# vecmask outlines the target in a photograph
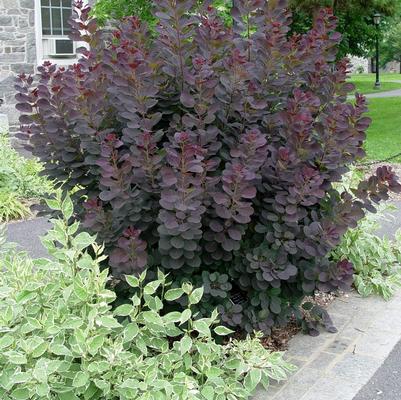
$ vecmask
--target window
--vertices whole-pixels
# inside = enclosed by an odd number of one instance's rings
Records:
[[[38,37],[40,37],[40,43],[38,51],[39,57],[41,60],[57,58],[59,62],[64,59],[68,63],[68,59],[76,59],[76,44],[68,38],[71,30],[69,23],[68,23],[72,13],[72,0],[35,0],[40,7],[38,7],[40,22],[40,27],[37,32]]]
[[[42,28],[42,32],[43,36],[67,36],[70,32],[70,27],[68,21],[71,15],[72,11],[72,0],[41,0],[41,10]]]

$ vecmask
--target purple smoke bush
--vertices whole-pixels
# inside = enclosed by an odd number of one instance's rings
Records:
[[[347,229],[356,226],[358,220],[380,200],[387,199],[389,190],[400,191],[400,186],[390,168],[383,167],[352,193],[338,193],[332,185],[339,182],[354,161],[364,156],[363,144],[370,121],[364,114],[367,110],[365,99],[358,94],[353,105],[346,99],[354,87],[346,82],[348,60],[335,61],[340,38],[331,9],[324,9],[317,14],[313,29],[306,34],[289,36],[291,17],[284,0],[272,7],[269,2],[254,0],[242,1],[235,15],[234,29],[226,27],[208,1],[182,0],[154,0],[155,11],[159,21],[156,38],[136,17],[125,18],[112,32],[100,29],[82,2],[77,2],[72,22],[74,39],[88,42],[78,63],[68,67],[58,67],[48,62],[41,66],[37,78],[21,74],[16,85],[22,137],[31,151],[45,164],[45,174],[67,190],[78,187],[74,194],[77,216],[89,231],[105,243],[113,275],[118,276],[161,266],[178,281],[188,279],[207,288],[202,307],[218,307],[226,324],[267,331],[275,324],[283,324],[299,307],[304,296],[315,291],[349,287],[352,281],[352,266],[345,260],[336,265],[327,258]]]

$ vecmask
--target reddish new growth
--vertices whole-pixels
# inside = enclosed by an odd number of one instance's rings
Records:
[[[67,189],[80,188],[73,194],[77,212],[84,224],[106,247],[112,274],[138,273],[145,268],[163,267],[176,280],[189,279],[197,286],[215,280],[204,298],[209,307],[218,307],[225,323],[251,331],[255,329],[268,332],[274,324],[282,324],[295,312],[303,297],[316,289],[331,290],[349,285],[352,279],[352,267],[346,259],[337,265],[327,257],[349,227],[354,227],[367,210],[374,210],[376,203],[387,198],[389,190],[400,191],[400,186],[391,169],[383,168],[352,192],[337,193],[335,186],[354,162],[364,156],[364,142],[370,119],[365,116],[367,106],[364,97],[357,94],[355,104],[346,101],[353,88],[347,81],[348,60],[335,61],[340,35],[335,31],[336,19],[328,8],[317,12],[314,27],[303,35],[291,36],[291,17],[285,0],[279,0],[274,10],[270,2],[259,0],[239,1],[233,15],[236,21],[232,28],[227,27],[208,2],[155,0],[156,14],[160,19],[155,36],[135,17],[124,19],[113,32],[102,31],[90,16],[90,9],[79,2],[72,17],[73,38],[90,43],[90,50],[80,49],[82,57],[75,65],[59,68],[48,62],[39,68],[37,79],[21,73],[16,82],[18,108],[21,113],[21,134],[30,149],[44,164],[46,174]]]

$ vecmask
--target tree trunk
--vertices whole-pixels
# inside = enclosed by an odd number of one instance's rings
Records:
[[[334,16],[336,13],[336,12],[338,4],[338,0],[333,0],[333,5],[332,5]]]

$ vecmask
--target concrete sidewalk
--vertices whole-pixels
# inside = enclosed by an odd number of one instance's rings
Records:
[[[252,400],[352,400],[355,396],[381,366],[401,338],[401,291],[391,301],[387,302],[377,297],[362,298],[354,292],[347,298],[337,299],[329,308],[329,312],[338,330],[337,334],[322,332],[319,337],[315,337],[299,334],[290,341],[290,346],[285,356],[289,361],[298,366],[298,371],[287,381],[281,384],[274,383],[268,392],[260,390]]]

